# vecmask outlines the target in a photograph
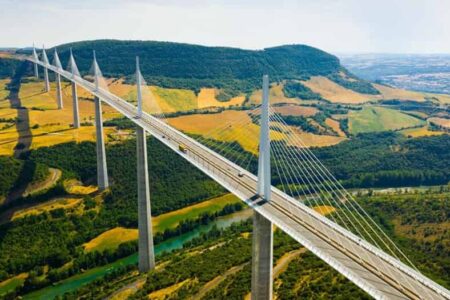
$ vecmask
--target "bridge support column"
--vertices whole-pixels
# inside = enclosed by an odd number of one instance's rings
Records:
[[[39,77],[38,64],[35,62],[34,65],[34,75],[36,78],[37,80]],[[39,60],[38,57],[34,44],[33,45],[33,51],[32,53],[34,60],[37,61]]]
[[[155,267],[155,259],[154,250],[152,229],[150,195],[147,154],[146,131],[138,125],[136,129],[137,149],[137,170],[138,192],[138,220],[139,242],[139,249],[138,254],[139,258],[138,267],[140,272],[147,272]]]
[[[56,79],[56,87],[57,101],[58,109],[63,109],[63,98],[61,84],[61,77],[59,73],[55,73]]]
[[[251,291],[252,299],[257,300],[265,300],[272,299],[273,269],[273,234],[272,223],[267,219],[256,211],[254,211],[253,222],[252,268],[252,276]],[[261,111],[260,141],[259,148],[258,177],[258,182],[257,193],[266,201],[270,201],[271,195],[270,145],[269,128],[269,99],[268,95],[269,87],[269,80],[267,75],[263,75],[263,95]]]
[[[36,78],[37,80],[39,77],[38,64],[36,63],[34,63],[34,75]]]
[[[101,100],[96,96],[94,100],[95,106],[95,116],[96,138],[96,143],[97,165],[97,181],[98,187],[102,191],[109,187],[107,168],[105,146],[104,142],[103,129],[102,119]]]
[[[78,99],[77,90],[77,86],[75,82],[72,82],[71,87],[72,87],[72,91],[73,109],[73,117],[74,121],[73,122],[73,126],[74,128],[78,128],[80,127],[79,112]]]
[[[49,79],[48,70],[45,66],[44,68],[44,73],[45,87],[45,91],[48,92],[50,91],[50,86]]]

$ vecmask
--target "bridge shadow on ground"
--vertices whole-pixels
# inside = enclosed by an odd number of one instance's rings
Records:
[[[18,139],[14,149],[14,157],[19,158],[25,153],[29,151],[33,138],[31,130],[29,112],[28,108],[23,107],[21,101],[19,94],[22,78],[27,73],[30,68],[30,64],[28,62],[24,62],[17,67],[15,74],[7,87],[10,92],[9,93],[8,98],[10,102],[10,107],[17,110],[16,128],[18,135]],[[31,178],[30,174],[33,174],[36,167],[34,163],[25,162],[22,168],[19,176],[14,184],[13,188],[7,196],[4,204],[7,204],[21,196],[25,190]]]

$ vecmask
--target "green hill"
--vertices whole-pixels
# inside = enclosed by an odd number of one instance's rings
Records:
[[[148,83],[164,87],[181,88],[188,88],[196,91],[203,87],[211,87],[222,88],[229,97],[242,92],[250,92],[260,87],[262,74],[269,74],[272,81],[277,81],[293,79],[305,80],[312,76],[326,76],[332,80],[358,90],[362,89],[374,93],[378,93],[370,84],[355,77],[341,66],[338,58],[321,50],[305,45],[287,45],[268,48],[261,50],[248,50],[225,47],[213,47],[169,42],[141,41],[97,40],[71,43],[57,46],[63,65],[67,63],[69,55],[69,49],[72,48],[80,71],[85,74],[89,71],[92,61],[92,50],[96,51],[98,61],[104,75],[114,77],[133,76],[135,71],[135,57],[139,55],[141,63],[141,70]],[[51,62],[53,49],[49,49],[48,54]],[[348,78],[339,74],[349,74]]]

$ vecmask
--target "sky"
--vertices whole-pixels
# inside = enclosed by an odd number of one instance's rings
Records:
[[[181,42],[215,46],[226,46],[250,49],[258,49],[285,44],[306,44],[334,53],[450,53],[450,0],[248,0],[77,0],[0,0],[0,47],[25,47],[34,44],[50,47],[69,42],[105,38],[133,40],[151,40]]]

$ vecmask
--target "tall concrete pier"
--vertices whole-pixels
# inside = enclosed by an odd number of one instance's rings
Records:
[[[272,223],[267,219],[255,210],[253,218],[253,233],[252,256],[252,272],[251,295],[253,300],[265,300],[272,299],[273,265],[273,240]],[[271,193],[270,147],[269,124],[269,99],[268,95],[269,89],[269,80],[267,75],[263,75],[263,96],[261,110],[260,140],[259,149],[258,174],[258,184],[257,193],[267,201],[270,201]]]
[[[56,87],[57,101],[58,109],[62,109],[63,107],[63,98],[61,84],[61,75],[57,72],[55,72],[56,80]],[[53,60],[53,64],[56,68],[61,69],[62,69],[62,66],[56,49],[55,48]]]
[[[137,146],[137,170],[138,192],[138,220],[139,242],[139,261],[138,266],[140,272],[147,272],[155,267],[155,260],[153,240],[151,214],[150,193],[148,168],[147,155],[146,132],[142,127],[137,126],[136,130]]]
[[[80,128],[79,111],[78,99],[77,90],[77,85],[73,80],[71,84],[72,92],[73,118],[74,119],[73,123],[73,127],[76,128]]]
[[[61,78],[60,74],[57,73],[55,76],[56,76],[56,87],[57,101],[58,109],[63,109],[63,99],[61,83]]]
[[[49,79],[48,70],[45,66],[44,68],[44,73],[45,87],[45,91],[48,92],[50,91],[50,86]],[[49,64],[48,58],[46,54],[45,48],[43,46],[42,53],[42,60],[44,64]]]
[[[75,81],[72,81],[71,84],[72,95],[73,115],[73,127],[75,128],[80,128],[79,109],[78,98],[77,89],[77,85]],[[72,49],[70,49],[70,54],[68,68],[72,74],[72,78],[76,78],[74,77],[79,75],[78,69],[72,52]]]
[[[36,63],[34,63],[34,75],[36,78],[37,80],[39,77],[38,64]],[[33,54],[33,59],[36,61],[38,61],[38,56],[36,50],[34,46],[34,43],[33,46],[33,51],[32,56]]]
[[[95,106],[95,116],[96,138],[97,164],[97,184],[100,190],[104,190],[109,187],[109,184],[107,168],[105,146],[103,132],[102,112],[101,105],[101,99],[95,96],[94,100]],[[100,71],[96,60],[95,51],[93,53],[94,63],[94,77],[95,91],[99,90]]]
[[[102,119],[101,100],[96,96],[94,100],[95,106],[95,116],[96,138],[97,165],[97,184],[100,190],[102,191],[109,187],[108,175],[107,168],[105,146],[104,142],[103,129]]]
[[[147,155],[146,132],[141,126],[137,126],[136,130],[137,148],[137,170],[138,192],[138,220],[139,242],[139,263],[138,267],[140,272],[147,272],[155,267],[155,260],[153,240],[151,214],[150,193],[148,167]],[[139,67],[139,58],[136,56],[136,77],[137,91],[138,113],[138,117],[142,117],[142,104],[141,75]]]

